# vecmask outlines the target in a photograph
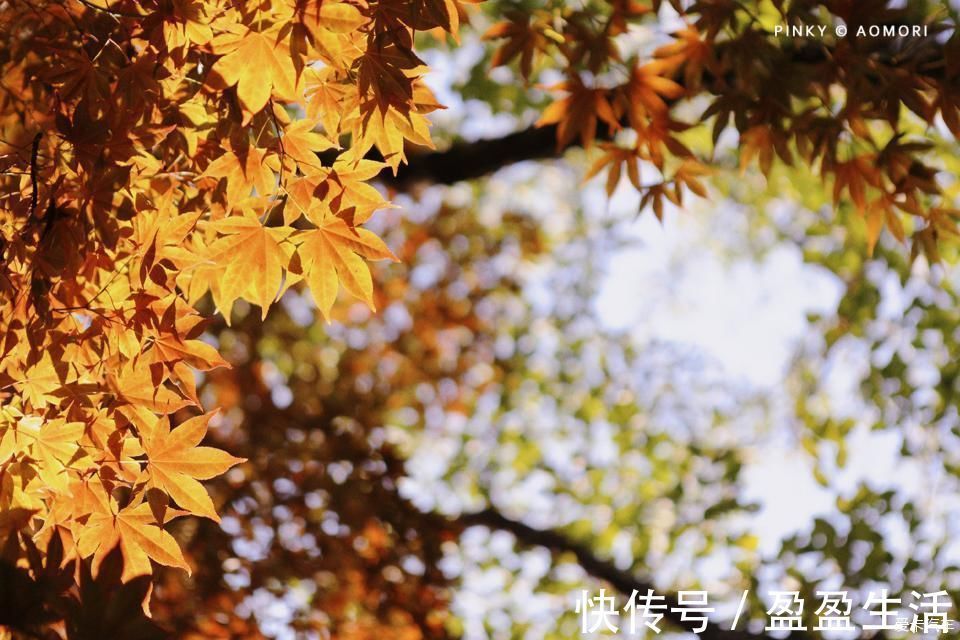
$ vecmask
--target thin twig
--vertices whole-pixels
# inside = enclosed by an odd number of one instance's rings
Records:
[[[130,18],[141,19],[145,16],[141,14],[130,13],[118,11],[105,7],[99,6],[87,0],[76,0],[85,6],[95,10],[103,12],[115,18]]]
[[[38,204],[39,193],[38,192],[38,164],[39,148],[42,137],[42,130],[35,135],[32,143],[32,147],[30,167],[30,175],[32,191],[30,213],[31,218],[35,217]]]

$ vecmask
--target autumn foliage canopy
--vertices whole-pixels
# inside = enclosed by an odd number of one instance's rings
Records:
[[[307,291],[323,319],[338,318],[338,295],[382,307],[369,262],[399,259],[367,224],[403,180],[428,179],[419,163],[436,155],[428,114],[442,107],[423,81],[428,68],[415,50],[422,39],[454,49],[477,7],[457,0],[68,0],[9,0],[0,3],[0,185],[0,543],[5,560],[37,575],[69,566],[76,584],[96,579],[107,556],[120,549],[122,584],[154,574],[156,565],[195,570],[170,531],[173,522],[202,518],[219,522],[218,508],[201,482],[220,477],[242,483],[245,459],[201,443],[217,420],[217,406],[203,401],[197,383],[231,365],[203,334],[212,323],[231,325],[237,303],[259,306],[261,321],[287,290]],[[787,43],[776,41],[733,2],[674,3],[686,25],[648,56],[623,56],[617,44],[636,25],[655,20],[661,3],[619,0],[577,10],[555,2],[533,9],[495,2],[493,23],[480,34],[491,50],[490,65],[514,67],[529,90],[546,92],[537,124],[514,142],[515,160],[549,157],[574,145],[592,149],[587,177],[605,172],[609,194],[626,177],[658,217],[689,194],[706,196],[711,154],[686,138],[693,127],[706,123],[714,144],[728,128],[737,130],[741,167],[799,163],[814,168],[831,186],[835,206],[852,206],[867,228],[867,253],[884,230],[935,258],[939,237],[953,232],[956,213],[925,157],[932,146],[909,136],[911,122],[940,121],[960,135],[960,67],[952,57],[936,60],[929,51],[959,51],[955,35],[944,45],[932,37],[885,58],[865,42]],[[859,19],[852,2],[772,2],[789,19],[812,14],[816,4],[852,24]],[[536,84],[546,68],[558,70],[562,83]],[[643,166],[654,169],[657,180],[643,182]],[[468,168],[451,180],[482,175]]]

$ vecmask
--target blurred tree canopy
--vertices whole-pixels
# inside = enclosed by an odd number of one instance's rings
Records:
[[[790,588],[814,601],[817,590],[848,588],[863,597],[874,587],[960,594],[956,538],[960,468],[960,329],[956,237],[960,107],[960,37],[951,5],[921,0],[615,0],[603,1],[441,0],[6,0],[0,4],[0,253],[0,638],[579,638],[572,593],[607,587],[625,597],[654,588],[675,605],[678,590],[708,588],[716,602],[732,604],[749,588],[747,617],[731,632],[732,609],[717,612],[701,637],[764,640],[765,589]],[[731,254],[756,258],[786,245],[839,284],[837,308],[810,317],[784,376],[763,389],[736,379],[695,348],[612,328],[596,301],[613,257],[633,246],[638,215],[667,219],[710,217],[707,238]],[[803,451],[833,507],[770,551],[760,547],[744,470],[773,438]],[[847,481],[847,458],[871,436],[895,443],[896,463],[889,486]],[[859,26],[909,25],[911,36],[856,36]],[[824,37],[793,37],[779,27],[823,24]],[[688,633],[697,625],[667,612],[669,632]]]

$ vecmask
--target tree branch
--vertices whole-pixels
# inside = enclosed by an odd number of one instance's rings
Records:
[[[629,596],[635,590],[644,595],[650,590],[656,590],[650,582],[618,568],[611,562],[598,557],[590,548],[569,538],[556,530],[535,528],[516,520],[509,518],[492,506],[484,510],[459,516],[455,521],[465,526],[484,526],[490,529],[511,532],[522,545],[542,546],[556,553],[567,553],[573,555],[578,563],[589,575],[607,582],[622,594]],[[732,630],[712,620],[707,625],[706,629],[696,635],[703,640],[774,640],[772,636],[748,631]],[[656,594],[665,596],[664,602],[668,608],[664,613],[664,618],[677,627],[692,633],[699,625],[683,619],[680,613],[672,610],[680,606],[676,594],[660,591]],[[814,635],[804,631],[794,631],[778,640],[813,640]],[[882,633],[871,636],[875,640],[882,638]]]
[[[79,0],[77,1],[89,8],[109,15],[115,18],[126,18],[141,19],[145,17],[144,15],[140,14],[118,11],[115,10],[109,7],[105,7],[99,6],[89,0]]]
[[[557,125],[539,127],[535,125],[499,138],[483,139],[470,142],[457,142],[447,149],[436,151],[426,151],[422,148],[408,150],[408,162],[400,165],[395,176],[390,168],[385,168],[378,177],[381,182],[399,191],[407,191],[418,184],[450,185],[463,181],[482,177],[517,162],[560,157],[566,149],[557,149]],[[316,153],[323,166],[332,166],[340,152],[334,149]],[[611,133],[608,125],[600,121],[597,127],[597,140],[610,139]],[[382,161],[382,156],[375,147],[366,155],[368,159]]]
[[[557,147],[557,125],[539,127],[535,125],[499,138],[456,143],[444,150],[427,152],[414,150],[408,153],[408,163],[400,165],[396,176],[387,168],[378,178],[394,189],[405,191],[418,184],[450,185],[458,182],[482,177],[502,168],[522,161],[558,158],[569,148],[579,146],[578,139],[564,148]],[[871,64],[897,67],[933,82],[943,80],[943,45],[932,36],[919,41],[924,45],[915,47],[910,58],[905,58],[894,49],[874,52],[871,56]],[[833,64],[834,50],[820,41],[806,41],[783,50],[784,60],[777,65],[796,65],[815,68],[819,65]],[[705,71],[701,91],[716,96],[736,85],[736,78],[732,72],[720,77]],[[605,122],[598,121],[596,135],[596,140],[610,140],[613,132]],[[675,71],[673,80],[684,85],[682,69]],[[336,157],[320,154],[326,165]],[[687,100],[694,96],[684,96],[679,100]],[[668,104],[675,102],[667,99]]]
[[[408,163],[400,166],[395,177],[388,170],[380,175],[380,179],[391,187],[403,191],[419,183],[448,185],[463,181],[482,177],[517,162],[560,157],[565,150],[557,148],[557,125],[548,125],[542,127],[532,126],[497,139],[483,139],[472,142],[459,142],[442,151],[410,154]],[[610,135],[609,127],[600,122],[597,133],[597,139],[608,139]]]

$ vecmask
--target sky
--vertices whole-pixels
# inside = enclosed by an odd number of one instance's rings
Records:
[[[782,405],[784,427],[788,427],[789,398],[785,383],[793,357],[809,331],[808,314],[831,314],[843,290],[841,281],[823,268],[805,263],[798,247],[781,241],[760,255],[748,249],[737,233],[750,211],[718,196],[682,210],[670,209],[662,223],[648,212],[623,227],[634,242],[607,255],[608,267],[597,288],[594,305],[607,330],[628,332],[639,345],[661,341],[693,347],[720,368],[726,378],[760,391]],[[929,504],[937,498],[936,469],[899,456],[901,440],[896,430],[872,432],[865,417],[849,436],[850,454],[844,469],[828,468],[832,487],[828,491],[815,481],[812,460],[790,428],[776,428],[752,448],[750,462],[744,470],[743,499],[761,506],[742,523],[757,539],[760,554],[775,556],[784,538],[809,529],[815,518],[836,512],[836,495],[850,495],[864,482],[876,489],[894,487],[909,497]],[[449,560],[452,573],[460,576],[464,587],[458,592],[453,609],[466,621],[466,640],[495,637],[484,625],[505,629],[528,618],[534,629],[550,629],[558,611],[571,610],[572,601],[535,592],[536,579],[546,570],[546,556],[536,551],[516,555],[509,536],[477,530],[465,536],[460,554]],[[849,404],[868,354],[842,344],[823,373],[838,409],[857,415],[859,407]],[[639,196],[623,187],[607,202],[602,176],[582,188],[582,201],[598,215],[614,217],[636,211]],[[732,560],[723,554],[697,565],[697,573],[705,580],[727,574]],[[412,476],[442,447],[433,436],[413,455]],[[909,553],[907,532],[884,521],[885,534],[893,549]],[[533,197],[529,205],[559,217],[543,199]],[[523,206],[525,191],[506,186],[516,206]],[[658,578],[674,569],[679,573],[688,567],[660,567]],[[431,480],[423,477],[418,489],[428,493]],[[411,483],[410,496],[416,498],[418,483]],[[894,318],[899,312],[895,305],[885,311]],[[552,192],[548,170],[544,192]],[[514,582],[512,575],[519,567],[521,578]]]

